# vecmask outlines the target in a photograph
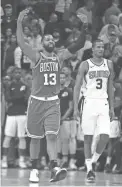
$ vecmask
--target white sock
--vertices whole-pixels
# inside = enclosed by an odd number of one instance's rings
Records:
[[[3,159],[1,159],[5,162],[7,162],[7,156],[3,156]]]
[[[101,155],[102,154],[99,154],[95,152],[92,157],[91,161],[92,163],[96,163]]]
[[[112,159],[111,157],[107,157],[106,162],[106,164],[110,164]]]
[[[85,163],[87,168],[87,174],[91,169],[92,171],[92,164],[91,159],[85,159]]]
[[[20,162],[24,162],[24,156],[20,156],[19,160]]]

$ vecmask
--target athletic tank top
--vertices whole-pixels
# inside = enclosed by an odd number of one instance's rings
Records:
[[[107,88],[108,80],[110,73],[107,61],[107,59],[103,59],[103,63],[99,66],[94,64],[91,59],[89,59],[87,60],[89,67],[89,69],[85,77],[86,85],[86,89],[84,95],[86,98],[103,99],[108,98]]]
[[[33,78],[32,83],[32,91],[31,95],[38,97],[51,97],[57,95],[60,91],[60,66],[58,57],[54,53],[52,57],[46,57],[42,52],[41,54],[41,58],[37,64],[32,68],[32,74]]]

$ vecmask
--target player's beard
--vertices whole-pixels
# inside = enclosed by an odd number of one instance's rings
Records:
[[[54,46],[52,47],[44,46],[45,50],[50,53],[53,52],[55,47]]]

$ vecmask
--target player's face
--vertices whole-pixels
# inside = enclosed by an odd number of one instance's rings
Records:
[[[104,51],[104,46],[103,42],[96,42],[96,43],[93,48],[93,52],[95,56],[99,58],[103,57]]]
[[[65,74],[60,74],[60,84],[63,85],[65,84],[66,78]]]
[[[55,47],[55,43],[54,39],[52,35],[48,35],[44,36],[43,42],[43,46],[47,52],[53,52]]]

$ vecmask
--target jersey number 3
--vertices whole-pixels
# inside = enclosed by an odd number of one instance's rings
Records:
[[[52,85],[56,85],[56,74],[54,73],[50,73],[52,74],[44,74],[44,84],[45,86]]]
[[[96,89],[102,89],[102,79],[98,79],[96,80],[97,84]]]

